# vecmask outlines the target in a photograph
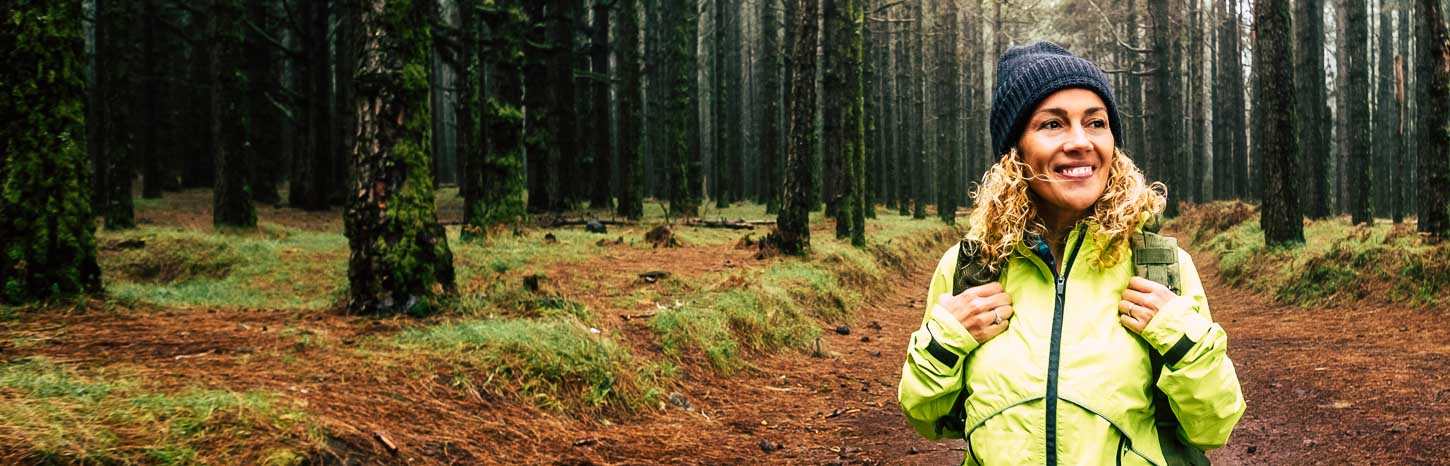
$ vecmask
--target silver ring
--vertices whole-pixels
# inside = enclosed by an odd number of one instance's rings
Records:
[[[996,308],[995,308],[991,310],[994,314],[994,318],[993,325],[999,325],[1003,322]]]
[[[1133,311],[1135,310],[1137,306],[1136,303],[1134,303],[1130,302],[1130,306],[1128,310],[1128,316],[1136,320],[1136,318]]]

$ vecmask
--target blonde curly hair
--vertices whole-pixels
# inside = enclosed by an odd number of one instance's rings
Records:
[[[970,227],[965,239],[978,245],[980,260],[993,272],[999,271],[1017,245],[1031,237],[1044,237],[1047,229],[1039,217],[1029,183],[1033,178],[1048,180],[1045,174],[1030,174],[1032,168],[1023,163],[1017,149],[1013,148],[988,170],[972,195],[976,204],[970,217]],[[1102,195],[1093,205],[1091,214],[1085,220],[1093,227],[1090,231],[1100,249],[1089,253],[1090,263],[1102,270],[1114,266],[1124,258],[1131,234],[1144,219],[1143,213],[1158,214],[1166,207],[1166,186],[1159,182],[1148,183],[1140,170],[1122,149],[1115,149],[1107,184]]]

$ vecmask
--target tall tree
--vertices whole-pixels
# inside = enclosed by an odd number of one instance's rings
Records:
[[[247,151],[247,118],[237,122],[234,116],[243,114],[243,93],[250,90],[244,90],[240,67],[242,60],[242,6],[239,0],[212,0],[210,13],[212,17],[209,50],[211,123],[209,128],[214,143],[215,169],[213,195],[213,224],[219,227],[251,228],[256,226],[256,216],[250,193],[251,168],[252,154]]]
[[[551,84],[554,80],[563,78],[553,74],[558,70],[550,66],[552,56],[568,45],[552,43],[549,26],[552,1],[524,1],[524,7],[530,22],[526,30],[523,72],[526,85],[524,96],[527,135],[525,142],[527,158],[528,206],[529,212],[542,212],[554,210],[562,202],[556,199],[560,196],[559,161],[560,151],[556,143],[558,138],[555,113],[563,111],[554,91],[559,87]]]
[[[600,209],[613,209],[612,164],[613,150],[611,141],[610,108],[609,30],[611,2],[595,0],[592,9],[591,42],[590,49],[591,67],[593,74],[592,99],[590,120],[593,127],[591,144],[593,169],[588,176],[592,182],[590,201],[591,208]]]
[[[1175,167],[1168,166],[1165,162],[1172,159],[1177,150],[1175,135],[1179,134],[1179,116],[1172,114],[1180,107],[1177,103],[1177,80],[1174,76],[1177,61],[1173,59],[1174,36],[1170,19],[1170,2],[1149,1],[1148,8],[1153,25],[1151,40],[1154,65],[1149,92],[1151,103],[1144,108],[1151,108],[1154,115],[1147,119],[1153,123],[1152,136],[1146,156],[1148,176],[1169,182],[1169,209],[1178,198],[1175,194],[1181,187],[1172,185],[1172,179],[1167,173]]]
[[[294,170],[289,187],[289,204],[311,211],[326,210],[329,206],[328,196],[333,190],[333,152],[331,136],[334,130],[331,121],[332,79],[330,53],[331,41],[328,40],[330,10],[328,1],[299,2],[300,16],[302,60],[300,64],[303,83],[301,117],[302,132],[300,146],[294,156]]]
[[[643,213],[643,153],[640,136],[642,99],[639,45],[640,38],[638,0],[620,0],[616,51],[619,72],[618,117],[620,181],[619,185],[618,214],[632,220],[639,219]]]
[[[670,112],[664,123],[666,133],[664,141],[669,159],[670,188],[669,195],[671,214],[678,216],[698,216],[698,200],[694,199],[691,192],[689,126],[698,119],[698,114],[690,114],[690,82],[695,79],[696,56],[691,37],[697,33],[696,3],[692,0],[667,0],[665,25],[668,29],[664,35],[661,45],[665,53],[665,101],[663,108]]]
[[[938,161],[936,170],[938,187],[936,201],[939,218],[948,225],[954,225],[958,203],[959,166],[957,156],[960,150],[960,142],[957,137],[958,113],[961,100],[958,72],[936,73],[938,94],[935,100],[940,103],[938,107]],[[939,45],[941,49],[939,57],[942,69],[958,71],[957,50],[957,9],[955,0],[946,0],[942,5]]]
[[[557,170],[554,174],[557,191],[549,210],[553,212],[561,212],[570,208],[585,197],[576,181],[580,179],[580,160],[577,136],[576,88],[574,66],[576,62],[574,43],[575,26],[579,13],[579,0],[551,0],[548,31],[549,42],[552,46],[548,66],[554,106],[549,123],[554,129],[555,139],[549,149]]]
[[[95,129],[94,142],[89,148],[94,157],[93,166],[96,171],[96,200],[107,229],[127,229],[135,226],[132,196],[132,171],[135,148],[134,130],[137,126],[131,111],[136,94],[132,77],[137,74],[133,64],[136,53],[132,46],[135,39],[137,13],[134,1],[114,0],[99,0],[96,5],[94,95],[95,117],[91,123]]]
[[[1352,223],[1372,223],[1369,194],[1371,181],[1370,166],[1371,149],[1370,116],[1370,75],[1373,69],[1369,60],[1369,46],[1367,8],[1366,0],[1346,0],[1346,27],[1347,91],[1345,97],[1347,106],[1344,118],[1349,147],[1347,171],[1349,175],[1347,187],[1349,191],[1349,207]]]
[[[815,84],[817,39],[818,27],[815,14],[786,15],[793,21],[791,96],[788,118],[790,122],[790,143],[787,152],[782,208],[778,218],[775,242],[778,248],[784,253],[798,255],[806,254],[810,249],[809,221],[811,176],[810,160],[815,150],[814,124],[816,103]],[[796,12],[816,12],[819,6],[818,0],[786,0],[795,2]]]
[[[484,6],[480,13],[485,27],[481,39],[484,45],[479,54],[479,90],[482,94],[481,121],[483,128],[483,160],[475,169],[482,172],[471,175],[480,187],[480,201],[466,207],[466,222],[473,226],[474,233],[481,234],[488,225],[521,222],[526,214],[525,196],[526,178],[524,161],[525,133],[523,63],[524,38],[529,22],[521,0],[500,0]]]
[[[823,47],[826,51],[824,80],[825,102],[824,116],[827,163],[836,174],[833,202],[826,203],[835,206],[836,238],[849,238],[854,246],[864,246],[864,161],[865,152],[864,127],[862,25],[864,21],[864,6],[861,0],[825,0],[825,13],[826,27]]]
[[[1298,143],[1303,155],[1301,159],[1308,184],[1304,199],[1305,211],[1310,218],[1324,218],[1330,214],[1328,198],[1328,169],[1330,149],[1330,117],[1327,101],[1324,74],[1323,0],[1298,0],[1295,6],[1295,78],[1296,90]]]
[[[909,106],[907,111],[909,116],[909,158],[912,167],[907,185],[914,187],[912,194],[913,202],[912,216],[916,219],[924,219],[926,215],[926,206],[932,197],[932,185],[926,152],[925,138],[926,138],[924,113],[925,107],[925,80],[927,75],[924,61],[926,32],[924,24],[926,16],[924,6],[925,0],[918,0],[912,7],[912,21],[909,25],[910,29],[907,49],[908,65]]]
[[[0,302],[17,304],[100,290],[100,270],[97,264],[87,164],[85,106],[85,53],[81,0],[62,1],[15,1],[0,3],[0,16],[6,22],[0,33],[0,82],[0,145]]]
[[[766,199],[766,214],[778,214],[780,194],[780,177],[779,168],[781,157],[781,130],[783,126],[781,116],[780,95],[782,64],[782,44],[779,36],[780,24],[777,12],[777,2],[773,0],[761,0],[759,4],[760,25],[763,37],[762,44],[763,79],[762,114],[758,117],[760,140],[760,162],[764,183],[762,193]]]
[[[254,164],[258,167],[277,167],[282,165],[281,134],[284,116],[273,102],[284,100],[277,97],[280,86],[280,72],[274,46],[269,41],[271,37],[276,37],[278,28],[272,10],[273,0],[247,0],[248,25],[244,26],[245,73],[248,90],[246,94],[247,140],[250,145]],[[281,173],[271,169],[257,169],[252,171],[250,183],[252,199],[261,203],[276,204],[281,201],[278,189]],[[149,8],[159,0],[145,0]],[[152,176],[148,165],[148,177]],[[154,79],[147,82],[159,81]]]
[[[1260,73],[1256,87],[1255,124],[1261,128],[1261,138],[1255,146],[1261,153],[1260,160],[1264,160],[1261,223],[1267,244],[1303,243],[1302,218],[1296,185],[1298,148],[1294,130],[1296,123],[1292,115],[1276,109],[1295,108],[1294,76],[1291,69],[1281,65],[1294,62],[1290,39],[1292,25],[1289,0],[1261,0],[1254,5],[1255,57],[1254,68]]]
[[[1419,176],[1418,231],[1444,236],[1450,235],[1450,213],[1446,212],[1450,204],[1450,196],[1444,188],[1450,185],[1450,134],[1446,124],[1450,122],[1450,34],[1447,30],[1444,11],[1438,0],[1418,0],[1417,5],[1415,32],[1415,46],[1417,51],[1416,78],[1419,93],[1416,100],[1421,104],[1418,134],[1418,170]]]
[[[1379,0],[1379,18],[1377,25],[1376,92],[1374,112],[1373,139],[1372,149],[1374,165],[1371,171],[1376,182],[1373,203],[1374,211],[1381,215],[1390,214],[1395,210],[1390,195],[1392,188],[1399,181],[1392,175],[1394,165],[1399,156],[1400,142],[1398,138],[1399,114],[1394,91],[1396,82],[1393,43],[1393,19],[1388,0]]]
[[[349,312],[359,314],[429,312],[441,293],[452,293],[455,281],[452,257],[443,228],[435,218],[433,179],[429,171],[431,153],[429,83],[424,74],[428,71],[432,44],[427,3],[404,0],[365,0],[359,4],[361,49],[356,73],[359,140],[352,162],[357,175],[344,223],[351,250],[348,273],[350,289]]]

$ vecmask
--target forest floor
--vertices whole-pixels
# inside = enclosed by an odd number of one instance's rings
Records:
[[[929,442],[915,435],[901,416],[896,397],[903,347],[921,319],[925,285],[939,255],[931,252],[912,259],[848,319],[849,335],[823,322],[819,350],[751,354],[743,368],[728,377],[702,364],[681,364],[658,405],[627,413],[560,412],[474,387],[448,368],[428,361],[380,356],[377,338],[438,323],[408,318],[373,319],[344,316],[330,309],[268,310],[260,307],[127,305],[124,311],[107,311],[109,304],[92,302],[89,309],[54,309],[0,320],[0,362],[44,360],[87,374],[123,374],[162,394],[200,388],[275,394],[313,421],[303,426],[268,421],[211,438],[179,461],[290,463],[287,454],[267,454],[272,442],[319,445],[313,454],[326,463],[369,464],[701,464],[959,464],[964,454],[962,441]],[[1223,285],[1212,257],[1196,256],[1216,321],[1224,325],[1249,408],[1227,447],[1210,453],[1216,464],[1450,464],[1450,320],[1445,309],[1364,304],[1314,308],[1279,305],[1253,292]],[[751,250],[705,241],[677,249],[612,248],[590,261],[549,265],[548,276],[554,286],[590,290],[576,296],[601,314],[599,329],[624,341],[637,353],[658,354],[661,350],[649,337],[648,319],[618,300],[651,285],[638,282],[637,273],[666,267],[677,275],[698,276],[764,266],[781,259],[754,259]],[[279,208],[261,217],[298,228],[341,229],[335,213],[307,214]],[[143,223],[209,230],[209,215],[160,209],[142,216]],[[0,459],[39,463],[48,460],[15,449],[28,439],[1,426]],[[154,462],[174,460],[142,446],[106,445],[104,439],[82,439],[114,450],[144,447]],[[0,400],[15,401],[16,384],[0,379]],[[829,238],[829,222],[818,222],[813,237]]]

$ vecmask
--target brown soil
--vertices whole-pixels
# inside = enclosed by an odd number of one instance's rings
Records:
[[[456,388],[447,369],[428,377],[415,376],[427,361],[405,367],[383,365],[354,349],[367,337],[431,323],[412,319],[379,320],[341,316],[331,312],[182,309],[37,313],[0,324],[1,345],[17,337],[38,339],[41,344],[0,347],[4,359],[41,355],[84,367],[125,367],[164,389],[198,385],[236,390],[262,389],[302,400],[331,435],[326,461],[347,463],[472,464],[702,464],[959,464],[964,454],[961,441],[934,442],[920,439],[906,426],[895,399],[905,339],[919,325],[925,284],[936,255],[926,255],[858,313],[848,336],[823,328],[823,358],[799,353],[752,357],[750,367],[732,377],[721,377],[697,364],[686,364],[672,389],[689,407],[666,403],[655,409],[610,418],[543,412],[522,402]],[[1450,341],[1445,309],[1342,306],[1330,309],[1284,308],[1250,292],[1223,286],[1211,259],[1198,258],[1216,318],[1230,333],[1232,355],[1248,401],[1248,411],[1227,447],[1211,454],[1217,464],[1450,464]],[[648,335],[647,318],[627,320],[617,317],[642,310],[612,308],[608,300],[635,287],[660,286],[636,279],[638,273],[660,269],[691,275],[766,264],[731,246],[688,247],[676,249],[609,248],[605,257],[548,273],[563,287],[592,280],[597,291],[574,296],[600,311],[605,331],[621,334],[637,353],[659,356]],[[398,446],[396,454],[384,449],[379,434]],[[307,214],[289,221],[321,221]]]

